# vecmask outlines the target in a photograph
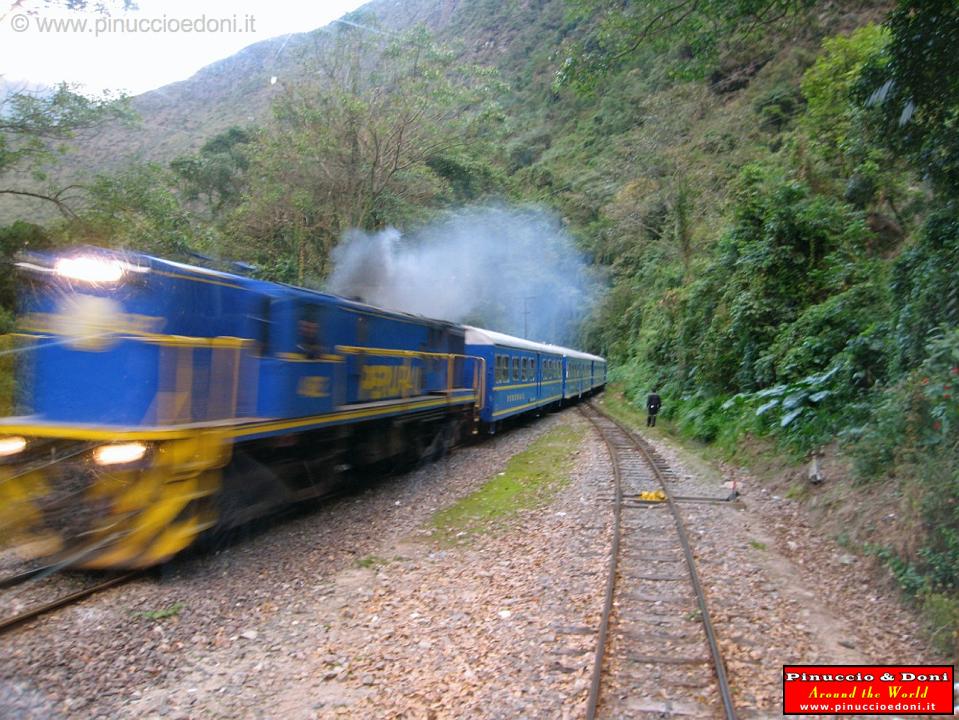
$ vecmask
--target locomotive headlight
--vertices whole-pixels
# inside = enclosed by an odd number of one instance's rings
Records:
[[[113,258],[104,258],[92,256],[76,256],[59,258],[54,265],[53,272],[62,277],[94,284],[101,283],[114,283],[120,280],[128,273],[135,273],[140,274],[150,272],[148,267],[136,265]]]
[[[102,466],[132,463],[142,459],[148,450],[147,445],[141,442],[126,443],[100,446],[93,451],[93,456],[94,460],[97,464]]]
[[[88,256],[59,258],[54,265],[54,271],[59,276],[76,280],[93,283],[107,283],[119,281],[124,276],[124,264],[114,259],[106,259]]]
[[[21,452],[26,448],[27,442],[25,438],[18,436],[9,436],[0,438],[0,457],[7,457],[15,455]]]

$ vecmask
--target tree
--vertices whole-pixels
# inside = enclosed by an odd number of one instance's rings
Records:
[[[959,5],[953,0],[901,0],[885,22],[891,40],[864,70],[858,89],[860,102],[876,109],[871,119],[872,136],[875,142],[907,157],[939,190],[954,198],[959,196],[959,55],[955,52],[959,43]]]
[[[88,205],[73,222],[65,224],[60,230],[62,240],[69,243],[129,248],[168,257],[188,259],[193,248],[207,249],[213,244],[209,233],[205,234],[192,223],[190,214],[181,204],[173,189],[175,185],[174,178],[168,170],[156,164],[130,165],[116,174],[97,176],[90,186]]]
[[[453,51],[436,45],[426,31],[418,28],[399,36],[346,26],[339,28],[328,42],[322,42],[309,81],[284,87],[273,108],[274,124],[258,135],[251,149],[250,184],[244,201],[232,220],[237,234],[257,241],[267,256],[264,264],[276,266],[284,258],[295,257],[295,280],[302,282],[308,265],[323,275],[329,251],[344,231],[350,228],[374,229],[409,219],[443,194],[447,182],[437,158],[468,151],[475,155],[484,147],[497,123],[498,113],[492,97],[497,82],[491,71],[455,62]]]
[[[570,0],[570,16],[580,26],[581,37],[570,46],[563,65],[556,76],[558,85],[569,84],[582,90],[592,89],[599,79],[635,60],[642,48],[651,48],[660,52],[678,51],[677,57],[692,73],[701,74],[715,63],[718,57],[794,14],[813,5],[816,0],[644,0],[640,2],[624,2],[620,0]]]
[[[109,95],[92,98],[77,93],[74,88],[64,83],[50,92],[14,92],[0,99],[0,195],[13,195],[37,198],[54,204],[61,213],[68,217],[75,217],[74,204],[78,198],[77,185],[50,189],[42,184],[49,179],[47,171],[57,158],[67,152],[69,141],[95,129],[111,118],[129,117],[128,106],[123,98],[114,98]]]
[[[801,86],[807,105],[801,124],[824,155],[848,174],[846,156],[863,144],[860,106],[854,101],[853,91],[864,68],[876,54],[882,52],[889,40],[889,33],[884,27],[870,23],[848,35],[840,35],[826,39],[815,62],[803,75]]]
[[[227,208],[239,203],[246,181],[246,172],[249,166],[247,149],[253,138],[253,132],[235,126],[205,142],[197,154],[181,156],[172,161],[170,166],[179,179],[189,201],[204,198],[212,216],[218,216]]]

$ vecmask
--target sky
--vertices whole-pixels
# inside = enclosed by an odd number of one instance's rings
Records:
[[[54,85],[62,81],[81,85],[86,92],[94,94],[109,90],[137,94],[189,77],[205,65],[226,57],[255,42],[291,33],[308,31],[321,27],[364,4],[365,0],[220,0],[136,0],[137,10],[113,10],[110,16],[59,10],[44,4],[41,0],[0,0],[0,80],[10,83],[32,85]]]

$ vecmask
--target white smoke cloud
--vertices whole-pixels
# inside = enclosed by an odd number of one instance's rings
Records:
[[[392,228],[374,234],[351,230],[333,252],[333,270],[326,287],[332,293],[359,298],[371,304],[445,320],[468,323],[540,341],[560,343],[575,343],[578,324],[588,316],[600,294],[601,283],[556,215],[538,208],[509,208],[496,206],[462,210],[404,236]]]

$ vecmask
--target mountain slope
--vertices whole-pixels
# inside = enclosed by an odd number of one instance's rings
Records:
[[[77,142],[59,166],[52,169],[52,184],[59,187],[74,183],[83,183],[95,174],[117,170],[133,161],[167,163],[177,156],[196,150],[210,137],[234,125],[242,126],[267,122],[272,98],[287,82],[294,82],[302,76],[304,59],[322,53],[326,35],[335,24],[256,43],[231,56],[203,68],[190,78],[134,97],[131,104],[140,119],[134,124],[111,123],[102,127],[96,135]],[[366,25],[375,25],[391,32],[399,32],[420,23],[436,29],[446,26],[459,3],[454,0],[438,3],[425,0],[374,0],[345,17]],[[0,226],[18,219],[41,221],[57,216],[51,204],[12,196],[0,196]],[[18,186],[35,185],[28,177],[22,177]]]

